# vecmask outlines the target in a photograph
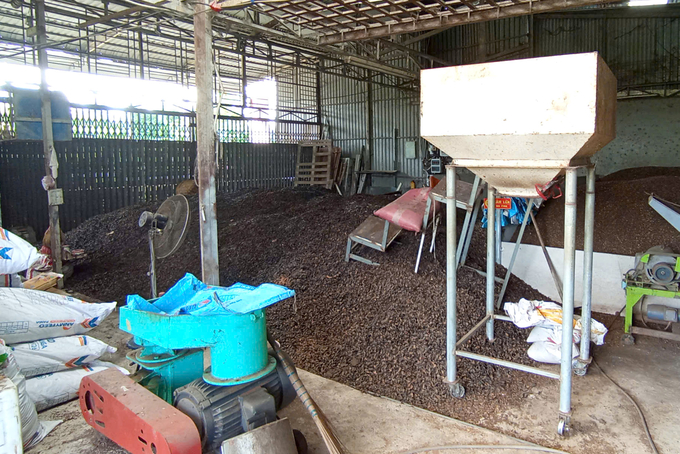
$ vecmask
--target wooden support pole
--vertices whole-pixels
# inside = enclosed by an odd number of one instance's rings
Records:
[[[59,206],[60,202],[55,196],[58,192],[56,181],[58,174],[58,164],[53,137],[51,99],[46,78],[46,73],[48,66],[46,43],[45,5],[43,0],[35,0],[35,6],[38,48],[38,58],[41,75],[40,93],[41,97],[42,135],[43,141],[45,173],[44,186],[48,193],[48,204],[49,224],[51,235],[51,250],[54,272],[62,273],[62,256],[61,231],[59,217]],[[59,287],[64,285],[60,280]]]
[[[197,92],[196,119],[197,149],[197,169],[199,192],[199,220],[201,245],[202,279],[208,285],[219,285],[218,239],[217,234],[215,177],[216,168],[214,120],[213,113],[213,83],[212,78],[213,70],[212,47],[212,22],[213,12],[206,3],[197,2],[195,6],[194,23],[195,73]]]

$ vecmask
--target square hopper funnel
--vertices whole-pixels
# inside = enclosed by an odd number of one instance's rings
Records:
[[[452,158],[454,165],[469,168],[505,196],[536,197],[536,189],[551,181],[566,168],[590,164],[590,157],[615,137],[616,79],[597,52],[421,70],[421,136]]]

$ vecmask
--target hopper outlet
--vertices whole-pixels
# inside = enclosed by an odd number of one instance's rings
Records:
[[[553,180],[567,167],[588,165],[591,157],[615,137],[616,79],[602,58],[595,52],[421,70],[421,136],[452,158],[454,165],[469,168],[505,196],[536,197],[536,189]]]

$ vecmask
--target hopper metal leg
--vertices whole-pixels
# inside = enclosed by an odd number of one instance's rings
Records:
[[[494,324],[495,282],[495,260],[496,250],[495,246],[496,240],[496,235],[494,227],[496,224],[496,214],[495,204],[496,194],[495,189],[489,185],[487,189],[488,194],[487,198],[488,202],[487,209],[487,259],[486,264],[487,268],[486,273],[486,315],[489,319],[486,323],[486,333],[488,341],[493,341],[495,337],[494,332]]]
[[[509,264],[506,270],[506,273],[503,282],[502,288],[498,296],[496,303],[496,308],[500,308],[502,305],[502,300],[505,294],[514,265],[529,218],[529,214],[533,208],[534,199],[529,197],[527,205],[527,210],[520,228]]]
[[[455,196],[456,184],[455,166],[446,166],[447,186],[446,196],[447,198],[446,219],[446,268],[447,272],[446,276],[447,302],[447,352],[447,373],[446,382],[449,384],[451,395],[459,398],[464,396],[464,388],[458,381],[456,367],[456,340],[457,316],[456,311],[457,277],[456,257],[457,241],[456,233],[457,229]]]
[[[577,205],[576,191],[577,181],[577,168],[570,168],[566,170],[565,195],[564,265],[563,286],[562,327],[561,361],[560,376],[560,396],[558,434],[563,435],[568,435],[571,412],[572,364],[574,294],[575,269],[575,244]]]
[[[592,291],[593,271],[593,256],[595,201],[595,169],[593,165],[586,169],[586,189],[585,212],[584,245],[584,251],[583,266],[584,270],[583,281],[583,289],[581,319],[581,332],[580,355],[578,362],[575,367],[575,374],[584,376],[591,361],[590,352],[591,330]]]

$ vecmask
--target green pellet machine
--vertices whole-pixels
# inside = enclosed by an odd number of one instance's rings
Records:
[[[641,254],[636,254],[635,267],[624,275],[622,285],[626,292],[626,303],[623,342],[629,345],[634,343],[633,334],[638,334],[673,340],[680,341],[679,309],[663,304],[643,304],[646,296],[680,299],[680,255],[662,246],[657,246]],[[648,204],[680,232],[680,216],[675,205],[651,195]],[[653,329],[633,326],[633,313],[635,306],[640,303],[643,316],[650,320],[667,324],[665,329]]]

